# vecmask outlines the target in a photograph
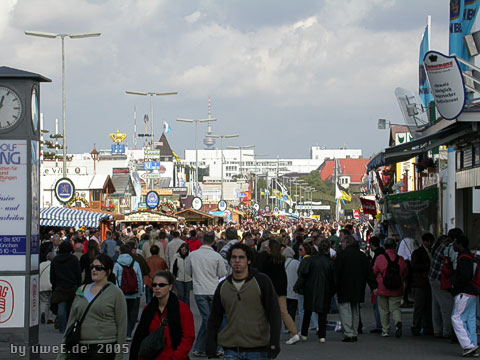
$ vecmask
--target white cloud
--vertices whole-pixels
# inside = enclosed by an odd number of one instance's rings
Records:
[[[187,16],[184,17],[185,21],[190,24],[194,24],[195,23],[202,17],[202,13],[200,11],[196,11],[191,14]]]

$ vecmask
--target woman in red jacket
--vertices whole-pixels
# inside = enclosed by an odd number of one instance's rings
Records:
[[[139,323],[134,335],[131,346],[129,360],[142,359],[138,354],[143,340],[151,333],[158,329],[162,324],[163,320],[166,316],[167,322],[164,333],[165,339],[165,345],[162,352],[156,356],[155,360],[179,360],[188,359],[188,355],[192,348],[195,337],[193,314],[186,304],[178,300],[177,296],[172,291],[175,279],[169,271],[161,271],[155,274],[152,283],[152,287],[154,294],[154,298],[144,309]]]

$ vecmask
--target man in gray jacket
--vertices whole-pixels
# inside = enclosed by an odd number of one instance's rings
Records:
[[[191,276],[193,283],[193,292],[196,303],[202,318],[202,324],[197,335],[192,354],[198,357],[206,357],[205,349],[207,324],[213,300],[213,296],[218,285],[219,279],[226,276],[226,272],[224,260],[221,255],[216,252],[212,246],[215,240],[215,236],[213,232],[209,232],[204,235],[204,244],[197,250],[191,252],[187,259],[185,267],[185,271],[187,275]]]
[[[169,269],[172,267],[174,257],[177,252],[179,248],[184,242],[184,241],[180,239],[180,234],[177,230],[173,230],[171,234],[173,238],[167,245],[166,249],[165,260]]]

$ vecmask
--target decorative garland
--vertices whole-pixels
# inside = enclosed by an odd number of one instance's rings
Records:
[[[173,215],[175,212],[175,206],[172,201],[168,200],[160,202],[157,208],[157,210],[166,214],[167,215]],[[166,210],[166,211],[161,208],[166,207],[170,210]]]
[[[85,198],[86,197],[78,196],[74,196],[67,204],[67,206],[72,207],[73,204],[78,201],[82,202],[87,208],[89,207],[89,203],[88,202]]]

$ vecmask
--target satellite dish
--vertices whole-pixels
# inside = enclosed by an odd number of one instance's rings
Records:
[[[417,131],[422,127],[428,124],[429,120],[428,117],[427,110],[424,106],[422,101],[419,96],[411,91],[401,88],[395,88],[395,95],[406,124],[408,127],[411,134],[414,139],[418,138],[420,135]]]

